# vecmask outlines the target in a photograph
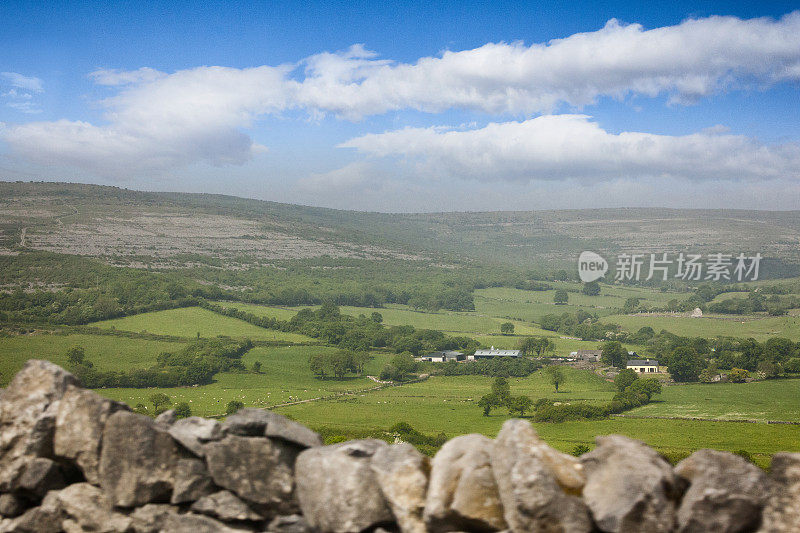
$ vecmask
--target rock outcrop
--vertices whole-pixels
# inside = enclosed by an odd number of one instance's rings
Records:
[[[526,420],[507,420],[495,440],[479,435],[466,435],[449,440],[431,460],[408,444],[369,439],[324,446],[318,434],[285,417],[266,410],[244,409],[221,422],[195,417],[176,419],[174,411],[152,419],[80,387],[73,375],[50,363],[30,360],[0,395],[0,533],[115,532],[138,533],[270,532],[274,533],[445,532],[673,532],[800,532],[800,453],[781,453],[774,456],[769,476],[737,455],[710,450],[700,450],[674,467],[642,442],[616,435],[597,438],[597,448],[578,459],[549,447]]]

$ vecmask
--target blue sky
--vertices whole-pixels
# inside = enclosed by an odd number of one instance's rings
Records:
[[[644,2],[421,2],[393,3],[357,2],[157,2],[10,2],[0,3],[0,50],[0,180],[37,179],[100,183],[140,189],[215,192],[338,208],[400,211],[532,209],[635,206],[800,209],[800,14],[796,2],[678,2],[656,9]]]

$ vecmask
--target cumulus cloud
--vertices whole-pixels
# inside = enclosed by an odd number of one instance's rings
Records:
[[[203,67],[179,72],[146,83],[132,85],[104,102],[108,124],[96,125],[81,121],[34,122],[6,127],[4,137],[14,153],[34,162],[47,165],[68,164],[103,176],[126,177],[141,173],[164,171],[198,162],[206,162],[214,165],[241,164],[247,161],[260,149],[241,129],[250,126],[255,117],[285,108],[287,103],[283,86],[287,69],[280,67],[262,67],[247,69]]]
[[[366,115],[407,108],[436,112],[455,107],[474,109],[490,113],[532,114],[551,111],[563,104],[578,107],[593,103],[600,96],[623,97],[630,94],[653,96],[668,94],[673,102],[688,102],[730,87],[750,83],[765,84],[800,79],[800,12],[794,12],[776,20],[765,18],[747,20],[720,16],[688,20],[678,25],[647,30],[638,24],[624,25],[612,19],[602,29],[528,46],[521,43],[490,43],[472,50],[444,52],[440,57],[423,57],[413,64],[389,63],[364,56],[324,54],[308,59],[305,79],[298,89],[298,101],[304,105],[356,119]]]
[[[355,138],[341,145],[373,158],[398,158],[418,173],[431,177],[454,177],[485,181],[516,180],[520,181],[573,179],[589,182],[624,178],[629,179],[663,177],[702,180],[734,179],[741,180],[784,178],[800,180],[800,144],[767,146],[744,136],[719,133],[719,129],[682,136],[670,136],[636,132],[608,133],[586,115],[547,115],[520,122],[492,123],[483,128],[464,131],[444,131],[434,128],[407,128],[380,134],[370,134]]]
[[[472,50],[452,51],[406,63],[383,59],[359,44],[341,52],[317,54],[290,65],[248,68],[200,67],[167,74],[148,67],[130,71],[99,69],[89,75],[96,84],[110,87],[115,94],[101,103],[105,110],[105,123],[74,121],[33,122],[8,126],[1,135],[15,155],[50,165],[68,164],[102,176],[128,176],[143,172],[161,172],[198,162],[216,165],[244,163],[260,149],[244,131],[261,117],[301,108],[313,116],[331,114],[351,121],[401,108],[437,112],[455,108],[472,109],[498,115],[532,116],[564,106],[582,107],[604,96],[623,98],[629,95],[668,95],[673,102],[688,102],[728,88],[800,80],[800,11],[777,20],[768,18],[744,20],[733,17],[695,18],[674,26],[646,30],[639,24],[624,25],[613,19],[601,29],[543,43],[490,43]],[[41,90],[41,81],[14,73],[1,74],[13,90],[25,90],[29,95]],[[17,108],[36,107],[15,96],[12,102]]]

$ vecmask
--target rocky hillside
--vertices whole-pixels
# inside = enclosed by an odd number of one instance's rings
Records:
[[[459,436],[446,443],[431,461],[406,443],[390,445],[378,440],[350,441],[324,447],[316,433],[269,410],[245,409],[221,422],[197,417],[175,420],[170,411],[154,420],[81,388],[74,376],[49,362],[30,360],[0,396],[0,532],[232,532],[236,531],[317,532],[399,531],[407,533],[459,531],[568,532],[800,531],[800,453],[775,455],[769,476],[737,455],[701,449],[674,468],[645,444],[620,436],[597,437],[597,448],[579,458],[562,454],[541,441],[527,420],[507,420],[495,441],[480,435]]]
[[[16,253],[22,250],[43,250],[96,257],[112,264],[151,268],[183,268],[198,264],[211,264],[235,269],[277,265],[286,260],[321,258],[408,262],[418,265],[474,260],[526,268],[573,268],[579,252],[588,249],[611,255],[622,252],[718,253],[761,252],[774,272],[782,276],[800,273],[800,212],[668,209],[659,208],[397,214],[336,210],[209,194],[143,192],[104,186],[62,183],[0,183],[0,254]]]

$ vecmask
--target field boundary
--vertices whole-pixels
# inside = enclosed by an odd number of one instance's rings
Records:
[[[729,422],[740,423],[763,424],[772,424],[795,425],[800,426],[800,422],[794,421],[768,420],[746,419],[726,419],[714,418],[692,417],[666,416],[662,416],[652,415],[654,416],[636,415],[618,414],[613,416],[634,419],[651,419],[674,420],[704,421],[711,422]]]

